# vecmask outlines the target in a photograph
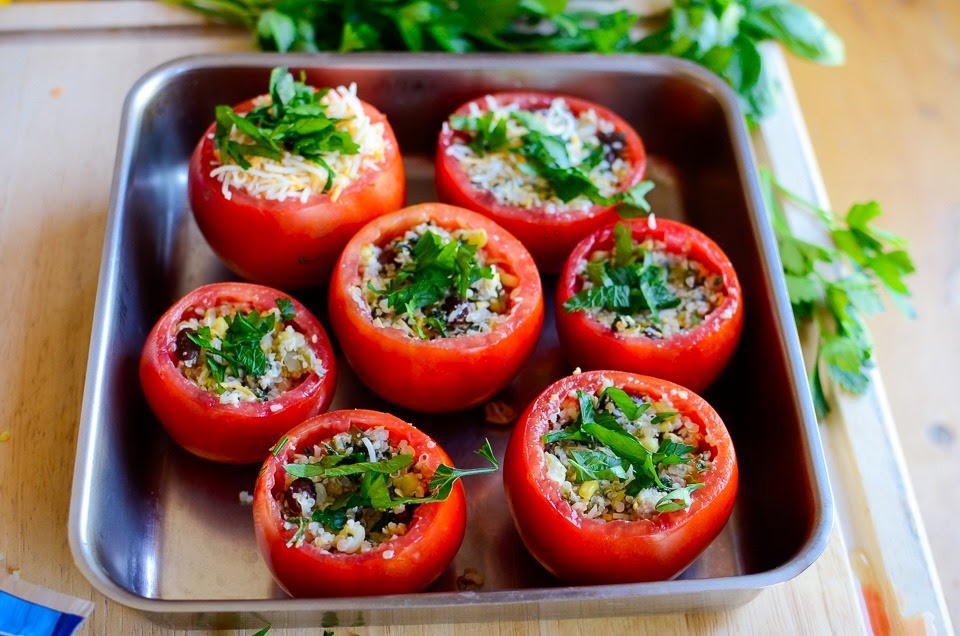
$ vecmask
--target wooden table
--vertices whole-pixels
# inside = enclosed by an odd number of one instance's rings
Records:
[[[0,8],[0,119],[10,128],[0,160],[0,305],[10,309],[0,340],[0,406],[0,432],[10,431],[9,441],[0,441],[0,549],[8,570],[18,570],[23,579],[96,601],[96,610],[83,629],[90,634],[166,633],[136,613],[101,597],[74,567],[65,539],[79,409],[122,98],[136,78],[159,62],[191,53],[248,49],[249,37],[225,29],[189,26],[195,19],[136,2],[20,6],[5,16]],[[863,17],[855,2],[811,2],[850,43],[851,66],[837,71],[794,65],[800,93],[834,200],[841,204],[871,195],[882,199],[887,207],[886,225],[911,237],[923,271],[915,283],[921,319],[907,330],[899,319],[884,316],[875,323],[879,349],[908,456],[923,456],[927,464],[915,466],[917,482],[949,485],[920,491],[924,510],[945,523],[948,512],[936,502],[953,496],[958,467],[955,447],[927,449],[914,424],[938,422],[947,434],[956,427],[944,393],[956,375],[960,333],[950,322],[960,304],[960,277],[946,280],[955,287],[945,290],[936,276],[960,264],[949,248],[949,231],[960,240],[958,206],[957,179],[950,174],[960,135],[937,91],[958,56],[960,8],[944,3],[931,36],[922,31],[923,20],[935,20],[938,8],[930,4],[910,5],[897,19],[893,0],[877,0],[885,9]],[[732,612],[614,619],[458,625],[463,633],[670,633],[683,630],[713,633],[860,633],[866,631],[854,566],[861,568],[837,530],[822,557],[799,578],[764,592],[754,601]],[[446,633],[451,626],[352,629],[359,633]],[[923,630],[925,619],[892,612],[890,618],[897,633]],[[37,31],[63,24],[86,26],[92,30]],[[941,556],[960,566],[957,552],[944,548]],[[925,60],[939,51],[942,66],[928,67]],[[888,53],[890,40],[901,46],[902,59]],[[143,24],[145,11],[154,29],[125,28]],[[954,79],[952,106],[960,105]],[[931,533],[947,543],[946,530]],[[954,305],[939,309],[944,295]],[[892,581],[891,595],[904,583]]]

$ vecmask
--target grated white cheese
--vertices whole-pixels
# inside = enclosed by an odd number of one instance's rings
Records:
[[[214,163],[210,175],[222,182],[222,194],[229,201],[232,197],[232,187],[241,190],[253,196],[268,200],[282,201],[294,197],[304,204],[314,193],[322,193],[329,174],[324,166],[284,150],[280,160],[257,156],[246,157],[251,166],[248,170],[234,163]],[[362,171],[377,171],[384,158],[386,149],[383,123],[373,123],[364,111],[362,102],[356,97],[356,83],[351,83],[349,87],[340,86],[330,90],[318,101],[326,107],[328,117],[341,120],[335,125],[337,129],[347,131],[360,148],[358,154],[346,155],[336,152],[327,153],[322,157],[335,174],[328,194],[333,201],[337,200],[344,189],[357,179]],[[229,138],[239,143],[249,144],[253,141],[233,126]],[[255,102],[256,106],[270,105],[270,96],[260,96]]]

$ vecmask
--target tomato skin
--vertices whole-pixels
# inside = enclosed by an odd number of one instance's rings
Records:
[[[435,184],[439,201],[473,210],[491,218],[520,240],[533,256],[541,272],[548,273],[558,272],[570,251],[583,236],[618,219],[615,206],[594,205],[586,211],[566,211],[547,214],[542,208],[525,209],[499,203],[490,192],[475,188],[457,160],[446,152],[458,133],[445,124],[439,136],[435,165]],[[546,109],[555,98],[562,97],[575,115],[593,108],[600,119],[612,122],[616,131],[625,134],[625,153],[632,166],[619,191],[626,191],[642,180],[646,166],[645,149],[636,131],[623,119],[603,106],[577,97],[550,93],[520,92],[493,93],[500,104],[516,103],[521,109]],[[483,111],[488,111],[484,96],[460,106],[452,115],[466,115],[474,103]]]
[[[392,445],[406,439],[419,457],[426,456],[425,469],[432,472],[442,463],[452,467],[452,463],[445,451],[424,433],[390,414],[366,410],[343,410],[328,413],[309,419],[286,434],[287,440],[278,452],[266,460],[256,483],[253,506],[255,530],[261,553],[279,585],[293,597],[364,596],[418,592],[437,578],[453,560],[463,540],[466,522],[466,505],[462,484],[456,483],[449,498],[443,501],[419,505],[415,510],[407,533],[373,548],[367,553],[347,554],[326,552],[309,544],[287,548],[286,543],[296,531],[284,529],[280,507],[276,497],[284,488],[284,464],[289,463],[295,449],[327,439],[354,426],[364,430],[383,426],[388,432]],[[390,560],[383,557],[386,550],[395,552]]]
[[[653,229],[647,219],[634,219],[628,222],[634,239],[639,242],[649,238],[666,243],[666,251],[688,255],[722,276],[726,298],[700,325],[684,333],[661,339],[617,334],[596,320],[586,311],[567,312],[562,305],[580,290],[577,272],[578,264],[587,259],[595,249],[613,249],[614,225],[608,226],[583,239],[569,256],[559,279],[556,297],[556,324],[561,345],[570,362],[584,369],[617,369],[665,378],[696,391],[702,391],[718,377],[733,356],[743,328],[742,290],[730,260],[714,242],[696,229],[676,221],[657,219]]]
[[[543,321],[543,299],[539,275],[530,255],[516,239],[487,218],[467,210],[443,204],[430,203],[412,206],[376,219],[361,229],[347,245],[334,271],[329,292],[329,315],[339,343],[352,368],[366,385],[387,400],[418,411],[441,412],[465,409],[484,402],[511,381],[535,347]],[[350,297],[350,288],[361,285],[360,250],[363,245],[386,242],[418,224],[431,220],[441,227],[485,229],[488,239],[485,249],[490,259],[503,262],[520,281],[512,295],[520,300],[511,302],[510,315],[490,333],[437,339],[426,341],[408,337],[401,329],[373,326],[369,309]]]
[[[214,152],[213,133],[217,124],[212,124],[201,138],[191,158],[188,175],[188,198],[199,228],[212,249],[231,270],[245,279],[286,289],[293,289],[325,284],[340,252],[351,236],[368,220],[403,206],[406,194],[404,171],[396,138],[386,117],[365,101],[362,106],[372,122],[384,125],[385,154],[378,171],[364,171],[333,201],[328,194],[312,194],[305,204],[295,197],[281,201],[261,199],[234,187],[229,201],[223,196],[221,181],[209,175],[214,166],[220,165]],[[235,111],[243,113],[253,109],[254,99],[236,105]]]
[[[167,310],[149,333],[140,357],[139,374],[144,394],[153,413],[178,444],[199,457],[224,463],[245,464],[261,462],[271,447],[284,432],[305,419],[325,411],[332,400],[336,387],[337,369],[332,347],[320,323],[302,304],[291,298],[295,314],[292,323],[306,338],[325,372],[322,377],[313,371],[296,387],[267,402],[242,402],[235,406],[221,404],[215,393],[204,390],[186,378],[178,368],[174,353],[178,322],[193,308],[217,306],[223,303],[245,304],[262,312],[276,306],[275,299],[289,296],[275,289],[246,283],[216,283],[201,287],[187,294]],[[281,408],[274,413],[270,406]]]
[[[677,575],[690,565],[721,531],[733,509],[738,485],[738,467],[729,434],[715,411],[698,395],[668,381],[617,371],[592,371],[566,377],[549,386],[528,408],[516,425],[507,448],[503,464],[505,489],[509,506],[521,538],[529,551],[551,573],[569,583],[601,584],[665,580]],[[578,516],[561,496],[558,484],[547,478],[541,437],[548,431],[550,414],[559,406],[550,396],[563,396],[575,389],[595,392],[601,388],[605,377],[632,395],[649,395],[655,399],[668,395],[676,409],[712,435],[714,469],[703,474],[705,487],[693,493],[691,506],[685,511],[662,513],[652,520],[602,522]]]

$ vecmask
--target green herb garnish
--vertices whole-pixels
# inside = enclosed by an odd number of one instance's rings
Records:
[[[272,456],[277,457],[288,440],[288,438],[285,434],[276,444],[271,451]]]
[[[687,508],[690,502],[689,493],[704,485],[694,484],[675,490],[672,484],[659,476],[659,466],[689,463],[697,447],[669,440],[663,441],[656,452],[651,451],[633,435],[624,429],[613,415],[604,408],[597,408],[591,395],[579,389],[577,395],[580,411],[578,419],[568,427],[543,436],[541,442],[547,445],[563,441],[572,441],[601,445],[610,451],[612,455],[602,450],[586,450],[576,449],[569,452],[568,458],[576,473],[578,482],[601,479],[627,481],[629,468],[633,470],[633,479],[627,484],[626,495],[635,496],[643,489],[652,487],[667,494],[657,503],[657,512],[667,512]],[[599,406],[611,401],[631,423],[642,416],[652,405],[647,402],[637,403],[623,389],[608,387],[600,393],[598,400]],[[668,418],[678,413],[662,413]]]
[[[656,24],[639,23],[644,16],[630,11],[568,10],[568,0],[464,0],[454,3],[443,0],[373,0],[293,2],[282,0],[167,0],[210,16],[251,29],[260,48],[284,52],[409,50],[454,52],[485,51],[530,52],[655,53],[686,58],[716,72],[737,92],[749,117],[758,119],[773,110],[777,89],[763,68],[757,45],[766,40],[778,41],[796,55],[823,64],[839,64],[845,59],[842,41],[819,18],[799,4],[785,0],[675,0],[669,13]]]
[[[477,245],[459,240],[446,241],[436,233],[428,230],[418,238],[411,251],[412,261],[400,268],[385,290],[370,288],[382,298],[386,297],[389,306],[395,309],[397,316],[408,315],[412,326],[420,338],[427,339],[427,335],[413,316],[416,310],[435,305],[451,295],[459,299],[466,298],[467,290],[479,280],[493,278],[491,267],[480,265],[476,258]],[[436,332],[445,335],[447,331],[447,324],[440,314],[426,317],[425,323]]]
[[[487,439],[484,444],[476,453],[490,463],[489,467],[466,469],[453,468],[442,464],[438,466],[428,486],[430,493],[424,497],[410,497],[392,498],[387,479],[390,474],[396,473],[411,465],[414,459],[413,455],[401,454],[374,462],[357,460],[366,456],[358,453],[347,455],[332,455],[324,457],[320,462],[311,464],[284,464],[284,471],[295,477],[319,478],[360,475],[360,487],[358,492],[347,493],[327,507],[313,512],[312,519],[334,530],[341,530],[346,521],[346,510],[363,505],[378,510],[391,510],[401,505],[444,501],[449,497],[456,481],[465,476],[495,472],[500,466]],[[299,524],[297,532],[288,544],[293,546],[299,533],[301,542],[304,531]],[[300,524],[299,517],[288,520]]]
[[[267,368],[267,358],[260,344],[263,337],[274,330],[275,316],[271,313],[261,315],[256,309],[246,314],[238,313],[224,317],[229,326],[218,347],[214,346],[212,333],[210,327],[201,327],[194,333],[187,332],[187,337],[205,353],[205,362],[212,375],[219,384],[224,381],[228,370],[233,376],[250,375],[256,377],[263,375]]]
[[[598,205],[615,205],[623,203],[650,211],[644,195],[654,186],[651,182],[642,182],[625,192],[605,197],[593,182],[591,171],[599,165],[605,156],[605,147],[601,144],[587,149],[587,157],[580,163],[574,166],[567,151],[567,143],[562,137],[550,134],[539,119],[530,111],[515,111],[505,115],[497,115],[489,111],[477,116],[453,116],[449,121],[451,128],[471,135],[470,146],[477,155],[505,151],[522,155],[526,160],[522,168],[545,179],[555,195],[565,203],[582,195]],[[507,137],[507,119],[513,119],[527,129],[516,144],[511,145]]]
[[[688,486],[670,491],[659,500],[655,507],[656,511],[661,513],[670,512],[687,509],[692,503],[690,495],[694,491],[704,487],[703,483],[689,484]]]
[[[323,463],[305,464],[287,464],[283,467],[287,473],[297,477],[337,477],[357,474],[372,473],[389,474],[397,472],[413,463],[413,456],[408,454],[400,454],[392,457],[374,462],[338,463],[333,466],[325,467]]]
[[[254,108],[244,116],[236,113],[227,105],[216,106],[216,128],[214,142],[224,162],[228,158],[245,170],[252,166],[246,157],[258,156],[279,160],[284,150],[321,165],[329,174],[322,192],[328,192],[335,175],[322,156],[335,152],[346,155],[358,153],[359,147],[348,132],[336,129],[336,125],[340,120],[328,117],[325,106],[319,101],[323,93],[303,83],[303,76],[298,83],[284,66],[272,69],[269,85],[271,104]],[[229,139],[234,126],[250,139],[250,143],[240,143]]]
[[[654,323],[658,320],[658,310],[676,307],[681,304],[681,300],[669,290],[666,284],[667,269],[653,264],[651,254],[644,254],[641,261],[637,261],[638,251],[633,243],[628,226],[621,224],[615,228],[614,264],[609,263],[609,259],[588,263],[586,272],[594,287],[583,290],[573,296],[564,303],[565,310],[569,312],[592,309],[605,309],[624,314],[635,315],[648,310]]]
[[[291,298],[277,298],[275,301],[280,312],[283,321],[288,321],[293,320],[296,316],[295,310]]]
[[[798,321],[814,321],[818,329],[817,354],[811,377],[811,389],[818,416],[824,416],[829,409],[824,390],[821,366],[826,369],[827,376],[846,391],[861,395],[867,390],[870,380],[868,373],[873,366],[873,345],[865,317],[883,310],[880,288],[906,316],[913,317],[914,311],[909,301],[910,292],[903,278],[916,271],[903,238],[873,227],[870,223],[882,213],[877,202],[853,205],[842,220],[795,195],[776,181],[770,171],[763,169],[761,175],[764,197],[771,214],[791,304]],[[825,247],[799,238],[789,227],[783,202],[789,201],[814,214],[823,222],[836,247]]]

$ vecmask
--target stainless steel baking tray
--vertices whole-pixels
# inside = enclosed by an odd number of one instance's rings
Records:
[[[125,105],[91,341],[72,496],[69,535],[74,558],[82,572],[108,597],[144,612],[160,623],[181,627],[389,624],[583,617],[724,608],[743,604],[765,587],[788,580],[807,568],[824,548],[832,522],[833,506],[794,326],[771,230],[763,212],[748,136],[733,94],[711,74],[690,64],[664,57],[376,55],[285,56],[249,54],[181,59],[152,70],[133,87]],[[250,508],[239,503],[239,492],[253,489],[257,468],[223,466],[199,460],[178,448],[156,423],[143,400],[137,377],[137,360],[147,331],[170,303],[199,284],[231,278],[201,238],[187,207],[185,189],[187,159],[217,104],[238,102],[264,90],[272,66],[308,69],[312,82],[330,85],[357,82],[360,95],[387,113],[395,129],[409,170],[409,203],[432,200],[432,153],[441,121],[458,104],[488,91],[526,88],[578,94],[611,107],[637,127],[651,155],[650,176],[658,183],[652,199],[658,215],[684,219],[713,237],[731,258],[742,280],[746,310],[745,333],[732,365],[706,394],[730,429],[740,460],[741,487],[734,513],[719,539],[676,581],[588,587],[561,586],[526,553],[508,515],[499,475],[466,480],[469,512],[466,541],[446,574],[423,593],[385,597],[305,600],[288,599],[273,583],[256,547]],[[484,423],[482,409],[430,417],[390,407],[367,392],[344,363],[334,408],[362,406],[392,411],[431,433],[458,462],[468,461],[486,436],[501,456],[511,430]],[[502,398],[520,408],[550,381],[571,372],[556,343],[552,317],[548,316],[536,353]],[[455,577],[471,566],[487,578],[481,592],[456,591]],[[322,291],[297,294],[318,315],[326,311]]]

